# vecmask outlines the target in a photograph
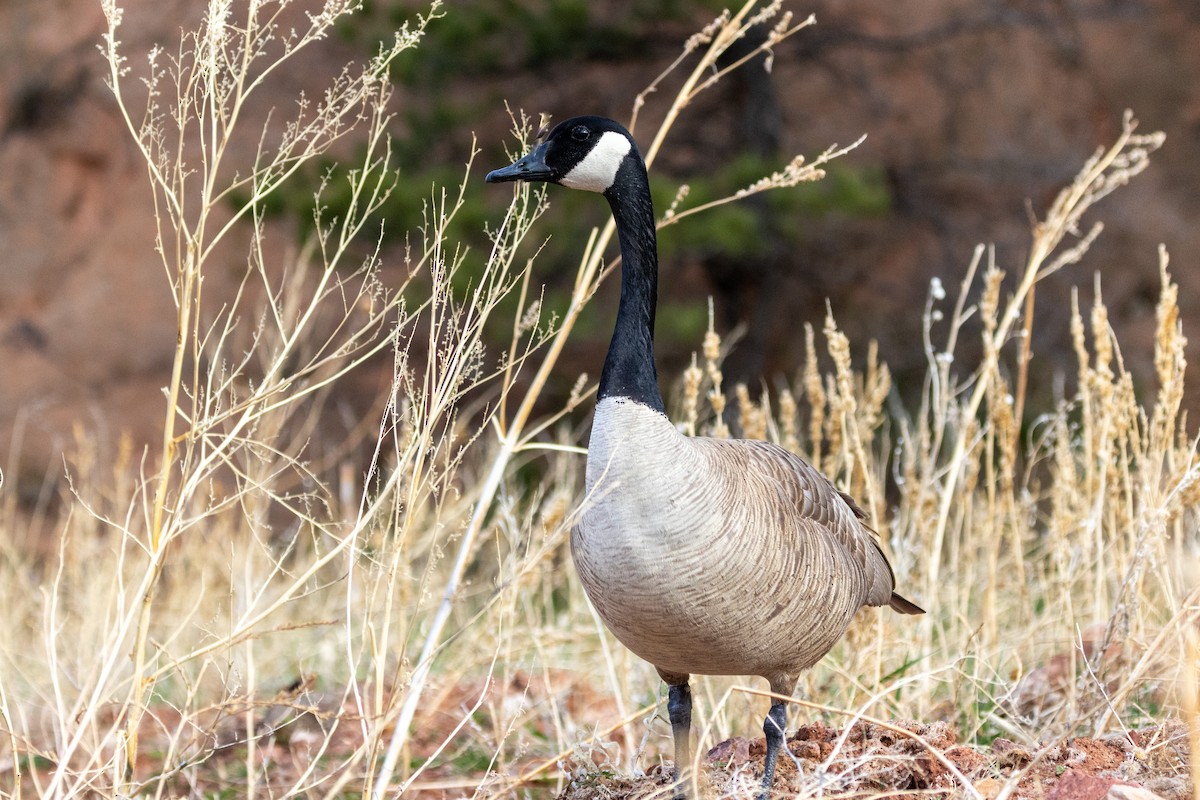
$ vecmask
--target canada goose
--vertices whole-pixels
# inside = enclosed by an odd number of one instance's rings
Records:
[[[587,501],[571,537],[572,555],[588,597],[618,640],[655,667],[669,687],[668,710],[674,740],[676,791],[681,794],[680,767],[690,761],[691,674],[758,675],[767,679],[774,694],[792,695],[800,672],[818,662],[842,636],[860,607],[886,605],[905,615],[924,611],[894,592],[894,573],[855,503],[806,461],[769,442],[684,437],[668,419],[656,379],[653,338],[657,293],[656,227],[645,164],[629,131],[611,119],[586,115],[558,123],[526,157],[486,175],[486,182],[541,181],[604,194],[615,218],[621,253],[621,291],[614,332],[601,376],[586,466]],[[767,747],[761,797],[768,797],[786,725],[786,704],[775,700],[763,724]]]

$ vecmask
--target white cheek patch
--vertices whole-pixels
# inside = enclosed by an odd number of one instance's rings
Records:
[[[611,131],[606,131],[588,154],[568,173],[560,181],[561,185],[570,188],[603,193],[612,185],[622,161],[631,149],[631,143],[624,135]]]

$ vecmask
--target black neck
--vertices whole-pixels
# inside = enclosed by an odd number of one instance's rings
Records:
[[[611,187],[604,193],[610,204],[618,233],[622,260],[621,295],[614,331],[599,384],[598,397],[625,397],[665,413],[664,403],[657,382],[653,345],[658,273],[655,220],[647,175],[643,161],[634,149],[624,160]]]

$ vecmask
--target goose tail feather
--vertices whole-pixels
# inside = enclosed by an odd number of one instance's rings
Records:
[[[918,615],[926,613],[925,610],[898,594],[893,592],[888,603],[889,607],[898,613],[910,615]]]

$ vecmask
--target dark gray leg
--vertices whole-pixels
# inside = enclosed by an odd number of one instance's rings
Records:
[[[692,700],[689,684],[685,683],[669,686],[668,710],[674,741],[675,783],[674,800],[682,800],[687,796],[681,779],[683,767],[691,763],[690,733]]]
[[[778,754],[781,747],[784,743],[787,720],[786,704],[781,701],[774,701],[764,721],[764,732],[767,749],[766,754],[762,790],[759,796],[759,800],[768,800],[773,782]]]

